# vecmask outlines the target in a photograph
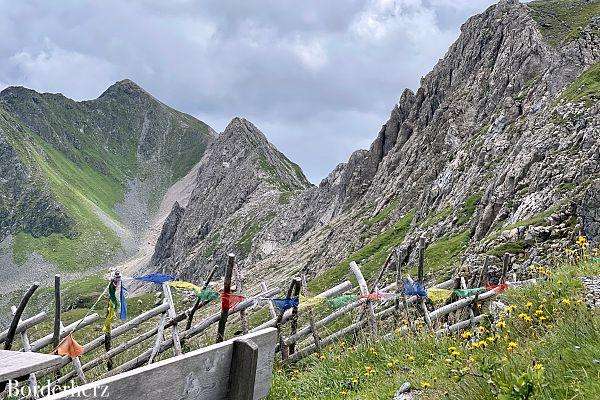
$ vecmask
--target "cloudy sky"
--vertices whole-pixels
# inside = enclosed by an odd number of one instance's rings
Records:
[[[0,0],[0,89],[12,85],[23,85],[39,91],[58,92],[78,100],[95,98],[116,81],[129,77],[167,104],[193,115],[221,131],[233,116],[243,116],[254,122],[279,149],[302,166],[311,181],[318,183],[337,163],[345,161],[352,151],[369,146],[405,87],[416,89],[421,76],[425,75],[458,36],[461,24],[470,16],[485,9],[493,0],[242,0],[238,1],[210,0],[133,1],[115,0],[66,0],[56,1]]]

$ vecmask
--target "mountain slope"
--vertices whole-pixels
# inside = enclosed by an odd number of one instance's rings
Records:
[[[598,223],[585,205],[599,202],[596,187],[600,171],[600,127],[597,70],[600,59],[599,21],[595,12],[598,2],[560,1],[543,3],[562,17],[562,8],[570,7],[568,38],[557,39],[558,31],[542,25],[539,16],[540,1],[529,5],[504,0],[464,23],[460,37],[422,82],[416,93],[406,89],[369,150],[359,150],[333,171],[318,187],[309,187],[295,196],[271,218],[268,224],[244,228],[254,238],[249,252],[240,254],[252,280],[281,280],[304,268],[319,276],[312,285],[335,282],[344,276],[349,259],[361,262],[369,277],[396,245],[413,243],[418,236],[425,235],[431,244],[426,254],[431,273],[447,271],[463,258],[467,266],[480,265],[482,254],[501,255],[505,250],[519,255],[522,268],[544,261],[557,246],[582,230],[592,238]],[[209,266],[202,261],[194,263],[179,262],[174,271],[189,275]],[[172,252],[182,259],[193,250],[194,242],[174,241]],[[235,251],[230,242],[215,240],[215,247]],[[179,224],[192,224],[193,214],[185,212]],[[191,198],[189,208],[202,203],[203,197]],[[241,180],[238,193],[252,189]]]
[[[115,83],[96,100],[76,102],[58,94],[42,94],[20,87],[7,88],[0,93],[0,106],[4,117],[3,133],[6,149],[24,172],[18,182],[6,182],[7,189],[20,187],[26,192],[38,188],[38,202],[45,210],[39,213],[29,205],[20,207],[20,199],[14,196],[4,202],[2,209],[12,210],[12,218],[2,218],[2,239],[11,234],[14,260],[20,265],[32,252],[40,253],[46,261],[63,268],[76,269],[107,263],[118,253],[133,254],[167,188],[188,173],[201,157],[207,145],[213,140],[214,132],[204,123],[164,105],[130,80]],[[45,221],[45,230],[32,226],[37,218]],[[2,166],[10,169],[11,162],[3,157]],[[53,215],[48,209],[56,210]]]

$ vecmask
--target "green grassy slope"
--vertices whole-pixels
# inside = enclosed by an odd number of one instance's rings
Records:
[[[343,342],[329,348],[320,355],[311,356],[292,366],[277,366],[273,385],[269,400],[284,399],[391,399],[398,388],[406,381],[410,382],[419,399],[471,399],[475,400],[510,399],[600,399],[600,313],[587,308],[582,302],[582,286],[576,275],[600,275],[600,263],[561,266],[547,281],[533,286],[510,290],[502,295],[502,300],[510,305],[499,321],[469,334],[479,336],[475,342],[470,342],[466,334],[436,340],[425,333],[414,336],[403,337],[397,336],[389,340],[370,341],[363,337],[355,347]],[[394,331],[390,325],[386,331]]]
[[[593,17],[600,15],[600,0],[536,0],[526,4],[531,8],[532,16],[539,26],[540,31],[550,45],[554,46],[563,45],[572,41],[578,38],[583,28],[588,25]]]
[[[41,94],[22,88],[10,88],[0,93],[0,106],[7,111],[18,129],[8,130],[5,134],[25,165],[35,175],[36,179],[62,206],[75,223],[70,232],[39,236],[25,230],[14,231],[14,260],[20,264],[33,252],[39,253],[48,261],[68,270],[92,267],[109,261],[119,249],[120,241],[115,232],[98,217],[97,209],[106,214],[113,224],[121,225],[114,206],[123,200],[128,181],[136,177],[150,182],[150,202],[157,203],[170,185],[186,174],[201,157],[212,136],[209,126],[190,116],[176,111],[159,102],[129,80],[112,85],[99,99],[85,102],[75,102],[61,95]],[[147,204],[151,211],[154,204]]]

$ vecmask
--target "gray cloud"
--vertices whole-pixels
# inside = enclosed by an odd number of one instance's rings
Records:
[[[113,82],[127,77],[135,81],[166,103],[194,115],[221,131],[232,116],[244,116],[254,122],[289,157],[300,164],[314,183],[324,176],[338,163],[345,161],[352,151],[369,145],[405,87],[415,88],[421,76],[428,72],[458,35],[460,25],[471,15],[490,5],[493,0],[402,0],[294,1],[290,0],[240,1],[123,1],[119,0],[59,2],[0,0],[0,88],[9,85],[24,85],[40,91],[60,92],[75,99],[95,98]]]

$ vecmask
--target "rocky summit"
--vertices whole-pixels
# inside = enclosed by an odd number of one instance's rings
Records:
[[[460,36],[414,92],[405,89],[369,150],[358,150],[317,186],[310,185],[298,168],[270,145],[259,130],[245,119],[235,118],[210,146],[202,158],[192,194],[185,210],[175,206],[158,242],[151,269],[162,269],[187,277],[198,276],[215,263],[222,263],[224,252],[234,252],[253,282],[284,279],[304,269],[322,282],[335,282],[346,274],[349,261],[358,261],[368,276],[378,269],[394,246],[410,246],[423,235],[429,243],[426,255],[429,274],[440,274],[462,263],[467,266],[480,265],[484,256],[516,255],[517,268],[542,263],[580,233],[597,242],[600,223],[598,216],[600,160],[600,1],[538,1],[522,4],[517,1],[504,0],[468,20],[462,27]]]

